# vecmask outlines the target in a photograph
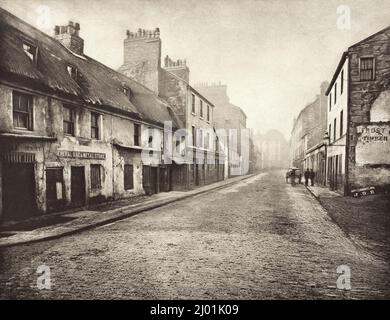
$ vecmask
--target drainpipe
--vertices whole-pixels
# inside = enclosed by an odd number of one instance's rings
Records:
[[[114,154],[113,137],[113,115],[111,115],[111,150],[112,156],[111,154],[112,160],[112,194],[114,201],[115,199],[115,173],[114,168],[115,170],[114,159]]]

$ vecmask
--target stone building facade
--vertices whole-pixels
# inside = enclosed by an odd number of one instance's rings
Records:
[[[329,84],[328,82],[323,82],[320,87],[320,92],[316,97],[314,101],[309,104],[302,110],[294,121],[290,144],[290,154],[292,166],[300,168],[302,172],[307,169],[312,169],[316,174],[316,181],[321,184],[326,185],[326,147],[324,143],[324,136],[327,130],[327,98],[325,94],[327,88]]]
[[[127,31],[127,36],[124,42],[124,63],[118,70],[124,74],[135,79],[157,93],[159,97],[168,102],[181,129],[185,129],[188,134],[185,138],[178,135],[174,136],[173,144],[180,154],[183,154],[184,162],[173,160],[171,175],[172,188],[177,190],[191,188],[224,179],[224,156],[219,148],[216,139],[214,122],[215,112],[215,107],[213,103],[189,84],[189,69],[185,60],[172,60],[168,55],[164,59],[164,66],[161,62],[161,41],[158,27],[153,31],[140,29],[136,32]],[[211,159],[206,163],[205,159]]]
[[[105,200],[123,198],[170,189],[169,166],[156,163],[154,159],[163,157],[162,145],[153,141],[155,136],[162,135],[164,121],[171,121],[177,129],[177,123],[170,106],[151,91],[133,80],[101,64],[83,53],[84,40],[79,35],[81,25],[72,23],[55,28],[54,37],[46,35],[4,10],[0,9],[0,139],[0,220],[16,220],[73,207],[81,207],[88,204]]]
[[[329,176],[332,176],[332,171],[340,170],[342,177],[333,182],[333,188],[340,190],[346,194],[350,194],[361,189],[373,187],[379,190],[388,189],[390,185],[390,157],[389,148],[390,110],[390,27],[388,27],[351,46],[344,52],[327,91],[329,107],[328,120],[330,141],[329,148],[338,150],[328,153]],[[337,152],[338,159],[334,157]]]

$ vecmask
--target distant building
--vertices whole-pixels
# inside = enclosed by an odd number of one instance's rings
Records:
[[[283,135],[280,131],[276,130],[270,130],[263,134],[255,134],[253,139],[257,152],[256,167],[258,170],[285,169],[289,168],[289,147],[288,143]]]
[[[363,188],[374,187],[378,190],[388,189],[390,185],[390,53],[389,49],[390,37],[390,27],[388,27],[349,47],[343,54],[326,92],[328,99],[328,127],[327,178],[330,188],[348,194]]]

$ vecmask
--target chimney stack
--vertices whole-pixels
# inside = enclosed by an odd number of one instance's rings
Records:
[[[175,61],[171,59],[167,54],[164,60],[164,69],[178,76],[183,79],[187,82],[189,82],[189,72],[190,72],[185,59],[184,60],[178,59]]]
[[[60,26],[56,25],[54,29],[54,34],[55,38],[63,45],[70,50],[75,53],[79,55],[83,55],[84,44],[84,40],[79,36],[80,27],[80,23],[74,23],[73,21],[69,21],[68,25]]]

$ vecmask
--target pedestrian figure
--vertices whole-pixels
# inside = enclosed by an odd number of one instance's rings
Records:
[[[312,170],[311,168],[310,173],[311,186],[315,186],[314,185],[315,171],[314,173],[313,168]]]
[[[302,175],[301,170],[297,171],[300,172],[298,174],[299,184],[303,183],[301,182],[302,180]]]
[[[305,186],[308,186],[308,181],[310,176],[310,172],[308,168],[307,168],[304,174],[305,182]]]

